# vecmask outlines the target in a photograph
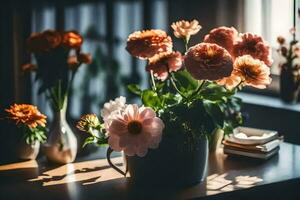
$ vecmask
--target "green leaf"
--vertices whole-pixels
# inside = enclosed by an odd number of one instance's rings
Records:
[[[142,92],[142,91],[138,85],[134,84],[129,84],[127,87],[130,92],[132,92],[132,93],[140,96]]]
[[[183,98],[179,95],[176,95],[172,93],[168,93],[170,92],[164,94],[161,96],[162,102],[163,100],[163,105],[172,106],[179,103],[182,99]]]
[[[87,137],[84,142],[82,146],[83,147],[84,147],[88,144],[92,144],[96,142],[97,139],[95,137],[91,136],[89,137]]]
[[[157,110],[162,107],[162,103],[159,97],[158,98],[158,94],[152,90],[144,90],[142,93],[142,101],[145,106],[153,108],[155,110]]]
[[[175,78],[179,83],[179,89],[182,91],[186,91],[184,92],[191,91],[195,90],[198,86],[198,81],[192,77],[190,73],[186,70],[181,70],[183,71],[179,71],[173,74]]]
[[[210,101],[205,100],[203,103],[204,103],[205,110],[207,111],[207,112],[212,118],[216,124],[217,125],[223,128],[224,124],[225,117],[223,112],[218,103],[217,103]]]
[[[204,85],[203,89],[201,91],[200,96],[204,99],[212,101],[226,101],[227,98],[232,96],[233,94],[234,96],[234,92],[226,89],[222,86],[218,85],[214,83],[208,82],[208,84]]]
[[[165,82],[158,82],[157,84],[156,82],[156,87],[157,91],[161,91],[164,87],[165,86]]]

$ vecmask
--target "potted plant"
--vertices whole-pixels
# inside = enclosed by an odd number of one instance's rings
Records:
[[[207,166],[208,152],[208,139],[218,128],[227,133],[242,121],[239,109],[241,101],[233,95],[244,86],[250,86],[258,88],[265,88],[270,82],[270,66],[272,62],[270,58],[270,48],[260,36],[249,33],[240,34],[232,27],[221,27],[211,30],[201,43],[189,47],[189,39],[201,29],[198,21],[180,21],[172,24],[175,37],[183,39],[187,51],[182,53],[174,50],[171,37],[161,30],[153,30],[137,31],[128,36],[126,50],[133,56],[147,61],[146,70],[150,75],[151,87],[142,89],[137,85],[129,85],[128,89],[140,97],[142,105],[132,104],[127,104],[125,97],[120,97],[105,103],[101,113],[101,120],[94,114],[84,115],[76,126],[91,135],[85,143],[109,144],[107,158],[110,165],[119,172],[126,175],[129,170],[132,182],[140,184],[144,183],[185,186],[197,183],[205,178],[205,171]],[[127,166],[124,172],[111,163],[110,157],[111,151],[123,151],[125,155]]]
[[[279,42],[279,47],[277,51],[281,57],[281,62],[279,63],[280,69],[280,96],[282,100],[288,103],[296,103],[298,99],[300,88],[300,67],[299,63],[300,53],[300,47],[298,41],[294,39],[287,44],[285,38],[281,36],[280,35],[277,39],[278,44]],[[293,29],[292,32],[293,34]]]
[[[76,156],[77,150],[77,140],[72,130],[66,120],[66,115],[68,94],[76,73],[81,64],[84,63],[89,64],[91,61],[91,55],[80,52],[83,41],[83,37],[74,31],[70,31],[64,32],[51,30],[47,30],[40,33],[33,33],[27,40],[28,50],[33,53],[36,60],[37,65],[31,64],[27,64],[22,67],[24,71],[36,71],[36,80],[40,83],[39,93],[46,93],[51,105],[54,115],[53,122],[51,126],[48,140],[44,147],[47,158],[51,161],[64,164],[65,163],[73,162]]]
[[[22,139],[18,148],[18,158],[26,160],[36,159],[39,152],[40,144],[46,142],[46,136],[45,134],[46,130],[45,125],[46,127],[46,116],[39,111],[37,107],[29,104],[12,104],[9,108],[5,110],[7,114],[7,119],[16,123],[16,124],[21,130],[23,134]]]

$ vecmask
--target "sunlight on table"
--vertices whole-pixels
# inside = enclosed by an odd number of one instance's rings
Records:
[[[47,186],[63,184],[69,183],[80,182],[84,185],[92,184],[104,181],[110,180],[123,177],[108,165],[106,160],[92,160],[94,161],[89,161],[74,163],[67,164],[44,172],[36,178],[27,181],[34,182],[41,182],[43,186]],[[122,157],[111,159],[116,165],[121,166],[123,162]]]

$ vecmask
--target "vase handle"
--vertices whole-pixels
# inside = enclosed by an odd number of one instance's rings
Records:
[[[126,167],[125,168],[125,172],[123,171],[115,165],[112,163],[111,158],[110,158],[113,151],[114,150],[110,147],[108,147],[106,157],[108,162],[110,166],[125,177],[126,177],[126,175],[128,171],[128,166],[126,162],[125,163]]]

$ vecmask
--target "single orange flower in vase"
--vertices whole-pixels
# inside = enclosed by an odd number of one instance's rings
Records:
[[[39,111],[37,107],[29,104],[14,104],[5,110],[7,114],[7,119],[14,122],[17,126],[22,128],[24,141],[22,141],[18,147],[19,151],[19,155],[18,156],[22,159],[35,159],[39,151],[40,143],[44,143],[46,140],[46,121],[47,117]]]

